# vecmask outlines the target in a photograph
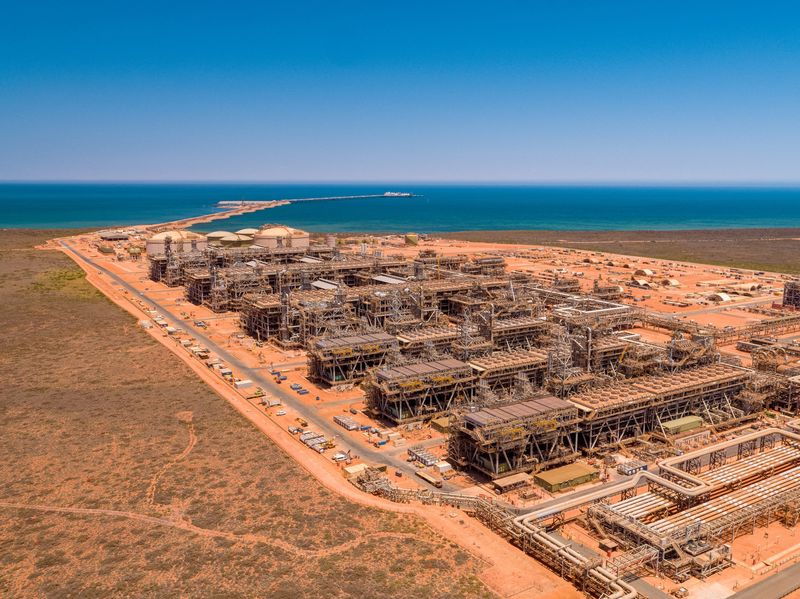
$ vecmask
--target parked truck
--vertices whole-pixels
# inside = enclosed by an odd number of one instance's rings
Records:
[[[442,481],[434,477],[428,473],[423,471],[417,471],[416,475],[428,483],[436,488],[442,488],[443,485]]]

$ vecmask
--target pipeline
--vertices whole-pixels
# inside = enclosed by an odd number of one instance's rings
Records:
[[[679,456],[668,458],[658,463],[660,472],[666,472],[692,485],[691,487],[683,486],[652,472],[642,471],[625,481],[602,486],[595,492],[564,500],[544,508],[535,509],[526,513],[525,517],[534,520],[550,517],[569,510],[616,495],[649,482],[665,487],[691,500],[708,493],[724,488],[727,483],[723,482],[711,484],[672,465],[676,463],[681,463],[707,454],[771,435],[776,435],[800,442],[800,434],[779,428],[769,428],[746,435],[709,447],[704,448]],[[800,419],[786,424],[793,428],[800,431]]]
[[[578,586],[586,586],[588,575],[596,584],[590,589],[605,599],[636,599],[639,595],[635,589],[601,566],[591,566],[590,561],[567,544],[551,536],[542,528],[531,522],[528,515],[519,516],[511,520],[513,512],[488,500],[473,496],[424,490],[399,489],[386,479],[364,478],[360,477],[352,482],[363,490],[379,494],[391,500],[400,501],[415,498],[427,504],[433,503],[456,506],[474,512],[476,516],[486,524],[493,524],[488,517],[485,522],[481,515],[481,509],[494,507],[503,515],[509,518],[508,523],[497,523],[500,528],[527,553],[531,553],[529,544],[518,542],[522,537],[548,552],[557,561],[566,561],[575,568],[567,568],[570,575],[574,569],[573,582]]]
[[[504,532],[527,553],[532,553],[529,545],[519,539],[531,542],[557,560],[571,564],[575,570],[573,582],[580,586],[585,585],[589,576],[600,588],[607,590],[601,594],[604,599],[635,599],[640,596],[634,588],[601,565],[592,566],[590,560],[576,551],[568,544],[552,536],[538,524],[539,520],[615,495],[648,482],[663,486],[687,498],[694,498],[724,488],[727,483],[710,484],[698,477],[679,469],[674,465],[708,454],[772,435],[790,439],[800,442],[800,433],[778,428],[769,428],[682,455],[665,459],[658,464],[661,472],[666,472],[692,486],[684,486],[648,471],[639,472],[627,481],[605,485],[594,492],[575,498],[569,498],[544,508],[539,508],[515,517],[507,524],[502,524]],[[415,492],[407,489],[402,489],[402,498],[414,497],[426,503],[436,503],[456,506],[473,511],[480,518],[481,508],[495,507],[510,518],[514,512],[504,507],[497,506],[488,500],[472,496],[423,490]],[[389,498],[400,497],[399,489],[384,478],[380,485],[370,485],[360,478],[353,482],[364,490],[384,494]],[[800,432],[800,419],[786,423],[791,428]]]
[[[640,595],[632,586],[615,576],[602,566],[589,567],[589,560],[566,544],[548,534],[542,529],[532,524],[526,516],[519,516],[512,522],[515,526],[532,537],[532,539],[550,548],[555,555],[560,555],[610,590],[612,594],[606,595],[607,599],[635,599]]]

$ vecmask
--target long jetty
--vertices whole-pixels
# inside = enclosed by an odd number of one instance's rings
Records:
[[[294,203],[298,202],[321,201],[346,200],[351,199],[388,198],[400,198],[415,197],[415,195],[403,193],[402,195],[371,194],[367,195],[337,196],[306,198],[288,198],[277,200],[229,200],[219,201],[217,204],[218,207],[227,207],[259,205],[274,202],[285,202]]]

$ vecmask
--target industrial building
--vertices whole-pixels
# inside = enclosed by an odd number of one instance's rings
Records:
[[[554,417],[534,414],[529,417],[499,418],[500,414],[530,414],[531,400],[519,401],[473,412],[463,410],[451,420],[450,460],[493,477],[520,471],[536,471],[568,456],[571,460],[581,452],[592,452],[633,440],[647,433],[673,434],[680,431],[682,418],[703,414],[711,425],[734,421],[746,415],[745,409],[737,407],[736,395],[743,390],[750,376],[746,370],[718,364],[633,379],[593,387],[588,390],[570,395],[554,404],[555,397],[547,400],[552,405],[562,406]],[[541,443],[546,444],[547,450],[542,452]]]
[[[792,281],[787,281],[784,286],[783,299],[783,306],[800,309],[800,280],[794,280]]]
[[[555,397],[545,395],[517,403],[458,413],[450,418],[449,461],[465,469],[472,468],[493,479],[520,472],[527,472],[574,460],[577,455],[578,411],[574,405]]]
[[[369,369],[383,365],[388,355],[398,352],[398,343],[395,337],[386,333],[369,333],[358,335],[349,335],[319,338],[312,342],[309,352],[309,376],[314,380],[331,386],[359,382],[365,377]]]
[[[580,485],[597,479],[599,474],[596,469],[581,463],[575,463],[544,471],[535,475],[534,479],[537,484],[549,492],[554,493]]]
[[[524,377],[528,382],[537,387],[544,387],[548,364],[548,353],[542,350],[532,349],[517,349],[508,351],[495,351],[490,354],[470,359],[469,364],[478,377],[478,381],[484,383],[491,391],[511,391],[518,382],[520,377]]]
[[[786,382],[771,380],[755,389],[751,371],[718,363],[717,343],[757,332],[784,332],[800,328],[800,316],[782,316],[732,330],[717,330],[645,312],[607,299],[613,288],[596,283],[589,295],[576,293],[571,279],[556,275],[548,284],[521,273],[505,273],[505,261],[498,256],[442,258],[427,251],[414,260],[361,255],[340,256],[330,245],[311,246],[308,235],[285,226],[236,233],[253,237],[249,247],[218,246],[225,234],[199,244],[189,232],[177,251],[170,234],[153,237],[150,277],[172,285],[183,284],[187,300],[217,312],[238,311],[243,330],[258,341],[308,349],[309,377],[329,386],[363,383],[368,405],[376,415],[398,424],[458,412],[452,422],[463,423],[463,415],[477,409],[535,401],[533,394],[549,393],[571,405],[577,415],[558,435],[558,450],[526,447],[519,438],[515,450],[528,461],[509,457],[510,471],[540,470],[543,464],[577,452],[592,452],[652,433],[670,435],[682,418],[695,417],[712,426],[734,422],[769,403],[789,395]],[[636,325],[671,330],[674,338],[666,344],[645,343],[625,331]],[[467,455],[480,455],[469,444],[478,442],[461,429],[456,459],[467,466]],[[496,478],[504,472],[472,463],[475,469]]]
[[[743,390],[751,375],[746,370],[721,364],[715,364],[683,370],[675,373],[664,373],[631,379],[609,385],[599,386],[570,396],[568,400],[580,410],[583,422],[579,438],[580,449],[590,450],[624,441],[651,432],[663,432],[663,423],[690,415],[704,415],[711,424],[738,419],[745,413],[736,406],[735,397]]]
[[[361,384],[366,410],[383,442],[401,431],[384,431],[379,427],[403,426],[414,443],[434,431],[446,437],[447,466],[510,495],[532,481],[551,494],[595,480],[599,472],[578,460],[582,455],[609,466],[621,452],[626,460],[617,471],[626,479],[569,495],[528,511],[512,511],[497,502],[450,493],[394,487],[364,471],[354,474],[353,483],[394,500],[417,499],[462,507],[591,594],[635,597],[623,577],[643,567],[679,579],[688,575],[704,577],[731,564],[726,542],[773,520],[800,521],[800,503],[793,499],[800,487],[800,437],[775,429],[751,433],[746,428],[768,409],[796,413],[800,406],[800,352],[791,343],[769,338],[800,330],[800,315],[774,307],[767,318],[722,329],[617,302],[625,288],[596,281],[581,292],[580,274],[554,268],[549,276],[506,271],[506,260],[499,255],[441,256],[425,249],[415,259],[362,252],[342,255],[332,244],[314,245],[306,233],[275,226],[231,234],[221,231],[204,239],[162,234],[148,246],[151,279],[183,287],[186,300],[219,313],[237,311],[241,329],[259,343],[306,350],[308,380],[337,391]],[[622,553],[602,564],[577,553],[551,533],[569,514]],[[432,469],[443,460],[426,444],[413,448],[418,461]],[[751,369],[719,348],[736,342],[753,356]],[[800,284],[787,282],[783,304],[798,308]],[[742,437],[695,452],[691,448],[733,431]],[[338,414],[334,420],[346,430],[357,430],[356,421]],[[668,335],[649,335],[639,328],[653,329]]]
[[[474,393],[476,377],[468,364],[454,359],[446,359],[378,369],[374,370],[364,384],[367,408],[374,413],[388,419],[397,424],[425,418],[430,418],[447,413],[457,404],[470,401]]]
[[[615,502],[595,503],[588,508],[587,517],[597,526],[640,553],[646,547],[652,559],[658,560],[661,571],[676,579],[691,575],[703,578],[730,564],[730,556],[724,545],[740,535],[750,533],[757,527],[779,519],[791,525],[797,522],[798,508],[797,495],[800,490],[800,437],[790,431],[768,429],[661,462],[659,476],[642,471],[625,483],[600,491],[608,497],[613,493],[622,499]]]

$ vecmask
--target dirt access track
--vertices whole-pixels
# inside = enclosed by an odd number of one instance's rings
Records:
[[[163,331],[152,328],[147,332],[161,344],[169,349],[218,395],[225,400],[292,458],[305,470],[327,488],[353,502],[390,511],[412,514],[421,518],[442,537],[459,545],[472,554],[491,565],[481,573],[480,579],[498,596],[518,599],[582,597],[580,593],[568,583],[482,525],[477,521],[454,509],[410,504],[397,504],[362,492],[347,481],[334,463],[320,455],[310,452],[279,425],[249,402],[225,382],[186,352],[177,351],[178,347]],[[47,245],[45,249],[58,249],[64,253],[86,272],[86,280],[117,305],[137,319],[151,318],[134,303],[124,289],[125,283],[70,245],[70,239],[63,239]]]

